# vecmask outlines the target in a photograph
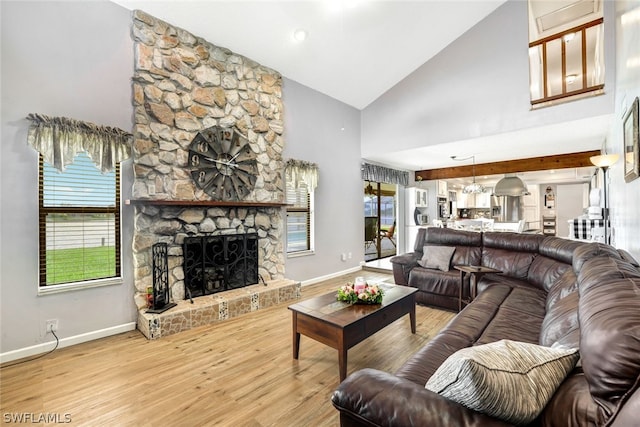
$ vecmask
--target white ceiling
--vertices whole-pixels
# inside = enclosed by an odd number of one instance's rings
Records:
[[[131,10],[139,9],[219,46],[225,47],[275,70],[284,76],[359,109],[364,108],[505,2],[506,0],[312,0],[284,1],[258,0],[251,1],[187,0],[180,1],[126,0],[111,0]],[[564,153],[568,143],[572,152],[599,149],[607,133],[611,118],[602,116],[566,126],[558,125],[467,141],[462,141],[403,152],[367,155],[367,160],[406,170],[419,170],[455,166],[449,156],[456,154],[463,156],[471,152],[476,153],[476,162],[480,163]],[[293,38],[293,31],[304,28],[309,34],[304,42],[296,42]],[[513,140],[519,141],[517,151],[509,149]]]
[[[112,0],[129,9],[139,9],[219,46],[227,48],[275,70],[284,76],[359,109],[365,107],[436,54],[503,3],[506,0],[443,0],[385,1],[377,0],[237,1],[198,0],[186,1]],[[304,29],[309,33],[305,42],[295,42],[293,32],[297,29]]]
[[[612,115],[604,115],[585,119],[532,128],[472,139],[428,146],[410,150],[368,155],[368,160],[407,170],[418,170],[435,169],[465,165],[471,165],[471,159],[467,163],[452,160],[450,156],[467,157],[472,153],[477,164],[511,160],[594,150],[600,149],[611,127]]]

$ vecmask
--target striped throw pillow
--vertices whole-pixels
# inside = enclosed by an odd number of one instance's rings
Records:
[[[475,411],[481,412],[514,424],[527,424],[534,420],[544,408],[558,387],[575,366],[579,358],[578,349],[544,347],[535,344],[506,340],[462,349],[453,354],[439,367],[426,384],[426,388]]]

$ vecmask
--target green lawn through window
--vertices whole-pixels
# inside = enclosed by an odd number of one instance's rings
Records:
[[[115,277],[115,248],[112,246],[97,246],[99,247],[47,250],[46,253],[46,267],[47,277],[46,281],[47,285],[66,283],[110,277]],[[84,269],[80,268],[84,265]]]

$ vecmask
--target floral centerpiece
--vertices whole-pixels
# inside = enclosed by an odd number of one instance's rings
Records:
[[[375,284],[369,284],[363,281],[356,281],[355,285],[349,282],[338,289],[337,296],[337,301],[344,301],[353,304],[379,304],[382,302],[384,291]]]

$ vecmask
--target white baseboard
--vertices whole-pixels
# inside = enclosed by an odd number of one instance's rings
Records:
[[[362,265],[359,266],[326,275],[314,278],[305,281],[301,281],[301,286],[306,286],[318,283],[322,281],[334,278],[342,275],[356,272],[362,270]]]
[[[126,332],[136,329],[136,323],[132,322],[87,333],[60,339],[58,348],[66,347],[94,340],[101,338]],[[55,344],[55,338],[51,335],[52,341],[3,353],[0,353],[0,363],[3,363],[48,352],[54,348]]]

